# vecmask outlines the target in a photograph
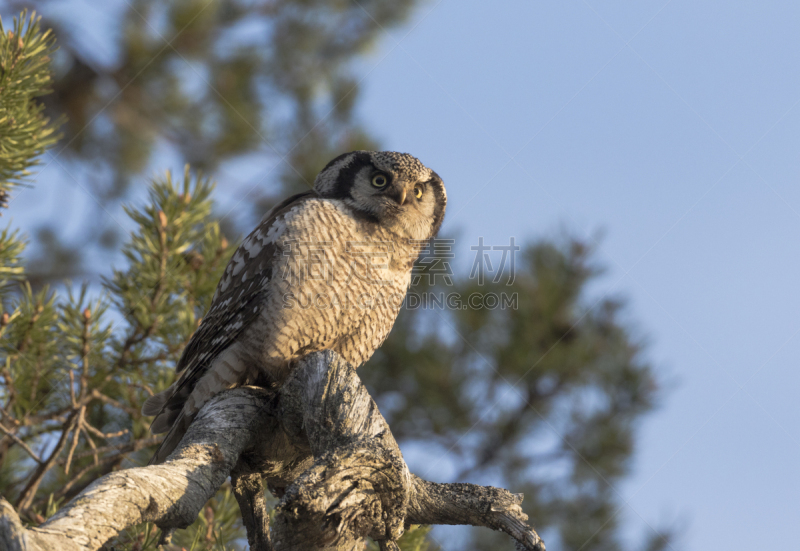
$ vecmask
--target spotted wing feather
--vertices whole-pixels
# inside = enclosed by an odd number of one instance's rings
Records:
[[[234,254],[219,283],[210,308],[184,350],[176,367],[179,379],[165,391],[148,399],[142,409],[144,415],[156,415],[150,430],[156,434],[169,431],[151,462],[161,462],[176,447],[191,421],[184,413],[184,406],[198,382],[206,373],[216,358],[227,348],[232,345],[247,327],[258,317],[260,308],[264,303],[265,284],[272,275],[271,271],[278,248],[273,238],[276,222],[281,215],[316,194],[310,192],[292,196],[276,206],[248,236]]]

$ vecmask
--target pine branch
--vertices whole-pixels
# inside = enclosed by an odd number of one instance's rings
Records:
[[[9,192],[16,186],[24,184],[31,175],[30,169],[38,163],[37,159],[49,147],[56,143],[59,137],[54,130],[61,124],[60,120],[53,123],[44,115],[44,106],[34,99],[49,92],[52,79],[50,72],[50,59],[56,49],[54,37],[49,29],[42,32],[40,25],[41,18],[32,13],[29,18],[26,10],[19,17],[15,18],[11,29],[6,29],[0,19],[0,208],[7,206]]]
[[[39,465],[30,477],[28,482],[20,494],[15,505],[21,511],[26,511],[32,503],[36,492],[42,480],[47,473],[56,463],[58,455],[62,452],[66,445],[69,433],[74,428],[75,411],[68,418],[63,427],[61,435],[56,445],[47,459]]]

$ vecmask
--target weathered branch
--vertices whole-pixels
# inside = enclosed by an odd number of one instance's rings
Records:
[[[124,470],[111,473],[97,480],[40,527],[28,530],[8,530],[7,502],[0,501],[0,507],[6,507],[6,529],[0,529],[0,547],[10,550],[95,550],[126,528],[144,522],[154,522],[164,528],[180,528],[189,526],[196,518],[200,509],[224,482],[242,451],[252,441],[266,419],[259,414],[265,403],[264,391],[250,388],[233,390],[212,400],[199,414],[198,421],[192,425],[176,451],[165,464]],[[19,524],[12,516],[11,524]]]
[[[0,547],[10,551],[95,550],[127,527],[149,520],[165,530],[187,527],[230,473],[249,539],[253,551],[340,550],[363,548],[363,538],[368,536],[378,541],[382,549],[397,549],[394,542],[409,524],[470,524],[500,530],[512,535],[521,549],[541,550],[545,549],[520,507],[523,496],[495,488],[464,484],[433,484],[410,474],[390,430],[353,368],[332,352],[313,353],[297,364],[293,374],[276,395],[257,388],[239,388],[217,396],[202,409],[179,446],[164,464],[115,472],[97,480],[40,527],[24,530],[12,508],[0,498]],[[270,531],[262,488],[262,479],[281,500]]]
[[[232,488],[240,508],[244,524],[247,530],[248,541],[251,551],[272,551],[269,527],[269,518],[261,475],[256,473],[243,474],[233,473],[231,476]]]
[[[523,549],[544,549],[544,544],[535,532],[525,522],[528,518],[519,506],[523,500],[523,494],[513,494],[504,489],[461,483],[443,484],[433,483],[412,475],[413,493],[407,512],[406,524],[431,524],[483,526],[507,533],[522,545]]]

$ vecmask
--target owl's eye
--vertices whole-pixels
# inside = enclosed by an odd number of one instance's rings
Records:
[[[381,188],[385,187],[388,183],[388,178],[383,174],[379,173],[372,177],[371,182],[373,186],[377,188]]]
[[[414,186],[414,194],[417,199],[421,198],[424,192],[424,186],[419,183]]]

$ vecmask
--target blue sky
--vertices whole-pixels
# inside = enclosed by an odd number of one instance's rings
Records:
[[[357,68],[363,89],[358,117],[386,148],[413,153],[445,179],[449,202],[444,231],[459,232],[456,263],[467,269],[473,257],[468,247],[482,235],[489,244],[506,244],[512,235],[520,242],[569,232],[597,242],[598,258],[608,270],[592,287],[588,303],[608,294],[628,298],[627,323],[648,345],[646,354],[670,388],[663,405],[640,426],[632,477],[617,487],[626,534],[637,541],[648,527],[674,523],[685,529],[676,548],[692,551],[753,547],[775,551],[796,549],[793,527],[800,512],[800,415],[798,359],[800,355],[800,232],[800,3],[684,0],[480,2],[476,0],[426,0],[407,26],[387,33]],[[15,224],[28,228],[45,218],[57,219],[67,234],[81,226],[76,213],[89,209],[92,200],[80,193],[51,193],[44,185],[22,192],[14,204]],[[217,174],[223,206],[232,190],[264,172],[263,164],[239,165],[237,178],[225,170]],[[50,164],[39,177],[42,182],[64,181],[59,165]],[[88,2],[73,2],[90,22],[104,15]],[[88,25],[85,41],[101,44],[100,25]],[[152,166],[180,168],[166,155],[153,160]],[[409,453],[411,467],[422,471],[423,455]],[[445,457],[440,475],[449,473]]]
[[[365,62],[360,117],[388,148],[412,152],[446,179],[449,201],[445,230],[460,230],[464,244],[484,236],[489,243],[558,235],[564,230],[598,241],[598,256],[608,272],[591,290],[593,298],[609,294],[628,298],[628,324],[649,343],[647,355],[671,387],[661,408],[642,424],[631,478],[617,488],[627,533],[635,541],[647,527],[675,523],[684,528],[677,547],[688,550],[733,549],[751,545],[770,550],[796,549],[792,527],[800,510],[800,404],[795,396],[800,382],[800,293],[797,287],[800,264],[800,38],[800,4],[787,2],[653,1],[488,2],[444,0],[423,5],[409,26],[386,34],[377,52]]]

